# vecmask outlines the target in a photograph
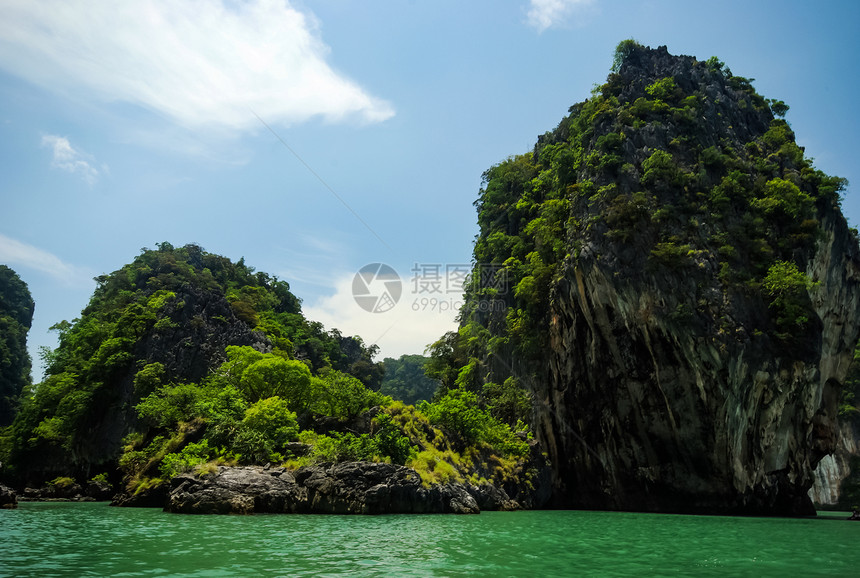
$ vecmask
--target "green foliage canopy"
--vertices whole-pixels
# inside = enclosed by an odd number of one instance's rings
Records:
[[[126,423],[135,423],[134,408],[140,404],[142,428],[171,429],[188,420],[206,415],[200,407],[202,395],[215,395],[229,385],[244,393],[247,404],[276,395],[286,400],[299,412],[310,404],[311,374],[329,370],[345,372],[377,389],[382,378],[382,365],[372,362],[376,348],[365,346],[361,338],[346,336],[303,317],[299,302],[285,282],[247,266],[242,258],[237,262],[207,252],[197,245],[176,246],[160,242],[155,250],[145,249],[131,262],[115,272],[97,277],[97,287],[80,318],[55,324],[59,347],[41,352],[46,365],[44,382],[27,390],[12,428],[3,437],[0,458],[10,471],[28,472],[35,478],[58,467],[83,471],[115,460],[119,439],[105,439],[104,430],[117,437]],[[250,348],[225,369],[216,389],[207,389],[210,369],[222,360],[231,339],[247,342],[250,334],[272,348],[272,359]],[[6,364],[0,363],[0,415],[22,388],[20,380],[13,391],[3,389]],[[241,415],[226,419],[220,420],[207,416],[227,434],[241,421]],[[21,319],[27,307],[18,306],[12,316]],[[20,293],[21,284],[12,283],[13,292]],[[15,372],[23,377],[24,373],[19,363]],[[0,315],[0,330],[6,318]]]
[[[385,375],[379,392],[408,404],[415,404],[424,400],[430,401],[439,386],[439,381],[428,376],[425,369],[430,358],[419,355],[402,355],[399,359],[387,358],[383,360]]]
[[[10,424],[18,407],[20,394],[30,383],[31,360],[26,347],[26,337],[31,325],[35,305],[27,286],[13,270],[5,265],[0,265],[0,428]]]

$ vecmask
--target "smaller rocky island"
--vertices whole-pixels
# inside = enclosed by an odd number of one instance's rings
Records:
[[[527,428],[524,411],[512,412],[500,393],[497,403],[460,388],[440,387],[432,401],[417,399],[410,405],[383,394],[383,364],[373,361],[376,348],[304,318],[298,300],[284,282],[193,245],[177,248],[164,242],[113,273],[98,278],[99,285],[79,320],[58,323],[59,345],[49,356],[44,382],[23,388],[20,407],[4,438],[2,474],[23,500],[111,500],[116,506],[161,508],[176,513],[478,513],[481,509],[540,508],[548,499],[548,465]],[[394,375],[406,374],[405,360],[386,360]]]

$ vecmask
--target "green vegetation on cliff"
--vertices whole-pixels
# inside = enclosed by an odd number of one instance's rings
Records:
[[[335,330],[326,332],[321,324],[306,320],[300,311],[300,302],[290,291],[287,283],[247,267],[241,259],[237,264],[194,245],[177,248],[162,242],[156,250],[144,250],[133,262],[113,273],[97,277],[98,287],[78,320],[58,322],[59,344],[55,350],[42,352],[46,364],[45,379],[22,399],[21,409],[6,436],[5,448],[10,465],[36,478],[71,472],[87,475],[90,469],[116,460],[122,436],[138,428],[134,405],[160,383],[197,382],[224,361],[227,345],[254,346],[300,364],[307,371],[333,370],[349,373],[371,388],[378,388],[383,369],[371,360],[376,348],[365,346],[360,338],[343,336]]]
[[[228,346],[226,361],[199,384],[160,384],[160,380],[154,381],[155,388],[135,406],[144,428],[126,438],[126,444],[119,460],[130,493],[148,489],[181,472],[205,473],[217,464],[284,463],[291,467],[324,462],[355,461],[376,461],[413,466],[427,483],[487,479],[505,483],[526,474],[526,463],[530,449],[524,438],[476,407],[474,400],[454,404],[447,398],[423,403],[420,410],[368,389],[353,376],[328,368],[313,375],[306,365],[277,353],[262,353],[250,347]],[[141,370],[152,385],[152,370],[150,365]]]
[[[503,483],[526,478],[530,449],[526,432],[516,432],[478,407],[454,407],[447,397],[422,405],[421,412],[380,392],[385,367],[373,361],[377,348],[306,319],[287,283],[192,245],[178,248],[162,242],[155,251],[145,249],[132,263],[97,279],[98,287],[79,319],[54,326],[61,336],[56,350],[43,352],[46,368],[45,380],[25,392],[16,418],[0,438],[0,456],[7,479],[38,484],[62,475],[83,481],[106,470],[131,493],[152,489],[178,473],[211,471],[218,464],[285,463],[291,467],[320,462],[362,460],[391,462],[415,467],[426,482],[494,480]],[[431,399],[437,383],[424,374],[425,358],[406,355],[399,360],[385,360],[391,377],[384,383],[387,391],[410,402]]]
[[[627,40],[618,45],[611,75],[586,101],[573,105],[555,129],[540,136],[532,152],[513,156],[486,170],[476,205],[480,230],[474,246],[474,269],[458,331],[433,345],[430,367],[446,388],[457,387],[476,393],[490,405],[497,403],[492,395],[511,379],[530,376],[548,348],[554,284],[584,256],[596,259],[622,282],[658,275],[698,282],[699,294],[655,307],[652,312],[678,325],[705,324],[725,316],[738,294],[756,298],[763,304],[747,329],[750,333],[766,335],[793,350],[814,329],[807,290],[811,282],[804,270],[821,232],[817,214],[826,207],[838,207],[845,181],[816,170],[797,144],[789,124],[781,118],[789,108],[780,101],[767,100],[754,91],[750,79],[736,76],[715,57],[704,62],[682,56],[670,67],[675,74],[654,79],[653,60],[675,58]],[[710,294],[705,280],[715,269],[721,281],[720,298]],[[519,409],[515,396],[507,405]]]
[[[11,268],[0,264],[0,427],[8,425],[12,420],[17,409],[18,398],[24,388],[30,384],[31,361],[26,346],[26,337],[31,325],[34,309],[34,303],[27,286]]]
[[[512,426],[518,419],[528,422],[552,463],[555,505],[594,508],[711,512],[808,513],[812,468],[833,447],[837,396],[858,331],[860,249],[839,208],[845,181],[815,169],[795,140],[784,102],[762,98],[748,79],[735,75],[716,57],[703,61],[626,41],[618,46],[611,74],[585,101],[572,106],[555,129],[540,136],[531,152],[509,157],[486,171],[476,204],[479,228],[458,331],[445,335],[431,347],[427,373],[441,381],[440,394],[470,400]]]

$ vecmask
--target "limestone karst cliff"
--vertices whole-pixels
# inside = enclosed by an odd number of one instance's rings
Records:
[[[477,205],[481,230],[475,245],[476,270],[459,331],[460,370],[457,387],[515,381],[533,396],[535,432],[553,465],[556,506],[662,511],[761,514],[805,514],[813,511],[808,495],[816,464],[835,447],[838,437],[836,417],[840,392],[860,328],[860,255],[856,235],[840,213],[839,193],[845,182],[814,169],[783,117],[789,107],[756,94],[750,80],[735,75],[717,58],[702,61],[625,41],[619,46],[613,71],[588,101],[573,106],[555,130],[540,137],[532,154],[512,157],[487,171]]]

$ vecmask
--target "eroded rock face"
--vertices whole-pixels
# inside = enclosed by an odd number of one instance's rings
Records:
[[[614,175],[584,167],[578,177],[608,191],[591,197],[571,195],[570,249],[550,290],[549,349],[531,381],[537,404],[537,434],[553,465],[554,503],[559,506],[656,511],[792,515],[814,514],[808,494],[816,464],[834,449],[838,439],[837,402],[860,329],[860,260],[857,243],[835,201],[800,176],[811,169],[795,159],[769,165],[753,160],[771,136],[762,136],[768,126],[782,127],[742,83],[689,58],[642,48],[608,82],[618,95],[618,116],[594,126],[594,139],[611,130],[623,130],[621,158],[629,168]],[[671,76],[683,93],[696,96],[696,115],[676,124],[668,117],[641,126],[624,124],[627,102],[648,96],[643,88]],[[797,298],[809,319],[792,324],[794,333],[780,333],[777,307],[763,288],[764,271],[778,260],[792,261],[811,283]],[[779,237],[795,225],[760,210],[767,181],[795,183],[811,199],[807,223],[817,231],[802,242]],[[712,206],[707,186],[726,182],[725,171],[712,173],[701,150],[712,142],[722,151],[730,151],[736,167],[747,163],[752,176],[733,202]],[[642,174],[656,150],[667,151],[677,180],[660,182]],[[743,245],[761,264],[742,281],[732,272],[749,265],[727,256]],[[741,230],[757,210],[761,244],[773,252],[762,256]],[[669,217],[652,218],[644,208],[665,210]],[[624,197],[624,190],[643,195],[641,208],[634,197]],[[608,194],[618,194],[616,200],[601,206]],[[615,211],[612,222],[601,211]],[[659,251],[674,250],[672,259]]]
[[[281,468],[243,467],[219,467],[217,473],[200,478],[189,475],[178,476],[172,480],[165,511],[178,513],[209,514],[296,513],[341,514],[431,513],[479,513],[478,505],[465,486],[457,484],[446,484],[423,488],[419,475],[413,470],[397,465],[363,462],[342,463],[303,467],[294,473]]]
[[[850,360],[851,342],[856,335],[857,295],[843,301],[822,285],[817,301],[819,318],[836,322],[822,326],[818,359],[802,360],[782,357],[752,336],[730,339],[683,333],[655,322],[643,324],[636,321],[645,300],[661,300],[659,293],[645,295],[629,288],[617,288],[596,268],[579,268],[560,287],[566,296],[554,320],[554,356],[546,402],[553,409],[542,413],[541,430],[552,461],[557,464],[556,485],[572,504],[652,510],[711,511],[801,514],[811,512],[806,495],[816,463],[834,448],[839,385]],[[858,283],[856,265],[842,268],[849,286]]]
[[[845,501],[840,493],[841,487],[845,479],[852,475],[851,460],[860,454],[860,446],[858,433],[850,422],[842,422],[840,429],[840,434],[835,451],[831,454],[824,457],[818,464],[814,473],[814,483],[808,494],[814,503],[823,506],[834,507]],[[850,507],[854,504],[844,504],[845,507]]]
[[[809,292],[817,318],[815,331],[800,351],[786,351],[769,336],[746,333],[744,311],[753,304],[741,300],[730,310],[739,316],[730,320],[731,332],[687,331],[663,317],[648,314],[654,306],[678,302],[680,296],[697,288],[647,278],[621,284],[594,258],[567,264],[564,277],[558,284],[551,329],[553,353],[540,418],[540,433],[556,469],[556,496],[569,505],[631,509],[786,514],[814,514],[807,494],[817,462],[835,449],[839,394],[857,336],[860,271],[855,245],[840,214],[822,214],[823,236],[806,270],[820,283]]]

